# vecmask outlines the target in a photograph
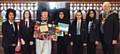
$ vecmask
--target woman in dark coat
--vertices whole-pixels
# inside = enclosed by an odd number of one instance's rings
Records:
[[[87,34],[86,36],[87,32],[87,28],[86,21],[83,17],[83,15],[81,11],[82,10],[78,10],[75,14],[75,19],[72,24],[71,29],[72,27],[71,32],[71,37],[73,44],[73,49],[72,47],[73,53],[74,54],[83,54],[83,46],[84,48],[83,44],[86,43],[87,39]]]
[[[99,32],[98,24],[98,20],[96,20],[96,11],[94,10],[89,10],[86,18],[87,24],[87,35],[88,33],[87,40],[87,54],[96,54],[96,44],[98,44]]]
[[[59,35],[57,41],[57,54],[67,54],[67,47],[69,43],[69,40],[68,31],[62,31],[60,32],[64,34],[63,35]],[[70,22],[69,19],[66,18],[65,15],[64,11],[59,11],[58,16],[59,16],[57,20],[55,22],[56,26],[57,25],[60,23],[68,24],[69,26]],[[68,28],[68,30],[69,30],[69,29]]]

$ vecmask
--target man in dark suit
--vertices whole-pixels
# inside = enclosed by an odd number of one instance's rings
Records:
[[[16,14],[15,10],[11,9],[8,9],[6,15],[6,19],[7,19],[4,23],[3,21],[2,28],[2,33],[3,37],[2,41],[2,45],[4,49],[4,53],[7,54],[15,54],[15,46],[16,48],[18,38],[17,33],[18,29],[17,31],[17,23],[14,22],[15,16],[16,18]]]
[[[100,14],[99,18],[100,16],[99,20],[100,18],[100,36],[102,44],[104,54],[114,54],[114,44],[117,44],[117,40],[119,32],[119,18],[117,13],[112,11],[111,10],[111,6],[110,2],[104,2],[103,5],[103,9],[104,13]]]
[[[34,27],[34,23],[31,19],[31,14],[29,10],[25,10],[23,14],[23,20],[21,20],[20,25],[20,31],[19,29],[20,33],[20,36],[22,44],[22,54],[32,54],[33,51],[35,46],[35,41],[33,37]]]

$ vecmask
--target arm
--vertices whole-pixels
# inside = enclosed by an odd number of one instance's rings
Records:
[[[7,36],[6,31],[6,27],[4,22],[2,25],[2,33],[3,37],[6,37]]]
[[[113,40],[118,40],[119,32],[119,18],[118,14],[115,13],[114,17],[113,18],[113,28],[114,32],[113,30],[114,34],[113,32],[114,36],[113,34]]]

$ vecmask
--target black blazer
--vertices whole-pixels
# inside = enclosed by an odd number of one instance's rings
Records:
[[[86,21],[83,21],[82,19],[81,23],[80,36],[78,37],[77,34],[77,21],[76,20],[74,21],[73,22],[71,26],[71,30],[70,28],[71,32],[70,32],[72,36],[71,37],[72,40],[74,41],[76,38],[79,38],[82,42],[86,42],[87,40],[87,25]]]
[[[31,19],[29,22],[29,27],[26,27],[25,25],[25,21],[23,20],[21,20],[20,25],[20,31],[19,29],[20,34],[20,38],[24,38],[22,39],[25,40],[26,44],[29,44],[30,41],[33,41],[34,42],[33,34],[34,30],[34,23]]]
[[[14,21],[15,31],[13,30],[9,22],[10,21],[5,21],[4,23],[3,21],[2,28],[2,36],[3,34],[2,45],[4,47],[8,47],[13,45],[11,44],[17,44],[18,39],[18,35],[16,34],[18,34],[17,23],[15,22]]]
[[[104,38],[103,40],[106,40],[104,41],[109,43],[113,40],[118,40],[119,32],[119,18],[117,13],[113,13],[109,15],[105,21],[103,28],[104,32],[104,36],[100,36]],[[99,24],[101,25],[102,18],[102,14],[100,14],[100,16],[99,21],[100,19]],[[101,32],[100,33],[101,35]]]
[[[94,19],[90,29],[90,33],[88,30],[89,21],[88,20],[87,27],[87,33],[88,31],[87,35],[88,33],[87,39],[88,37],[88,41],[92,42],[97,41],[99,41],[99,25],[98,27],[99,23],[98,25],[98,20],[95,19],[95,21]]]

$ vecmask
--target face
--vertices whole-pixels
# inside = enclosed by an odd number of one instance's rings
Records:
[[[65,13],[61,12],[59,14],[60,19],[63,19],[64,18],[64,14]]]
[[[81,19],[82,15],[82,13],[81,12],[77,12],[76,15],[77,20]]]
[[[92,11],[91,10],[89,15],[92,19],[94,16],[94,12]]]
[[[46,11],[44,12],[42,12],[41,15],[41,20],[47,20],[48,16],[48,12]]]
[[[109,2],[105,2],[103,5],[103,9],[105,12],[109,12],[111,9],[111,4]]]
[[[25,13],[25,19],[28,18],[29,18],[29,12],[27,10]]]
[[[10,12],[8,15],[8,19],[11,21],[15,20],[14,19],[14,15],[13,12]]]

